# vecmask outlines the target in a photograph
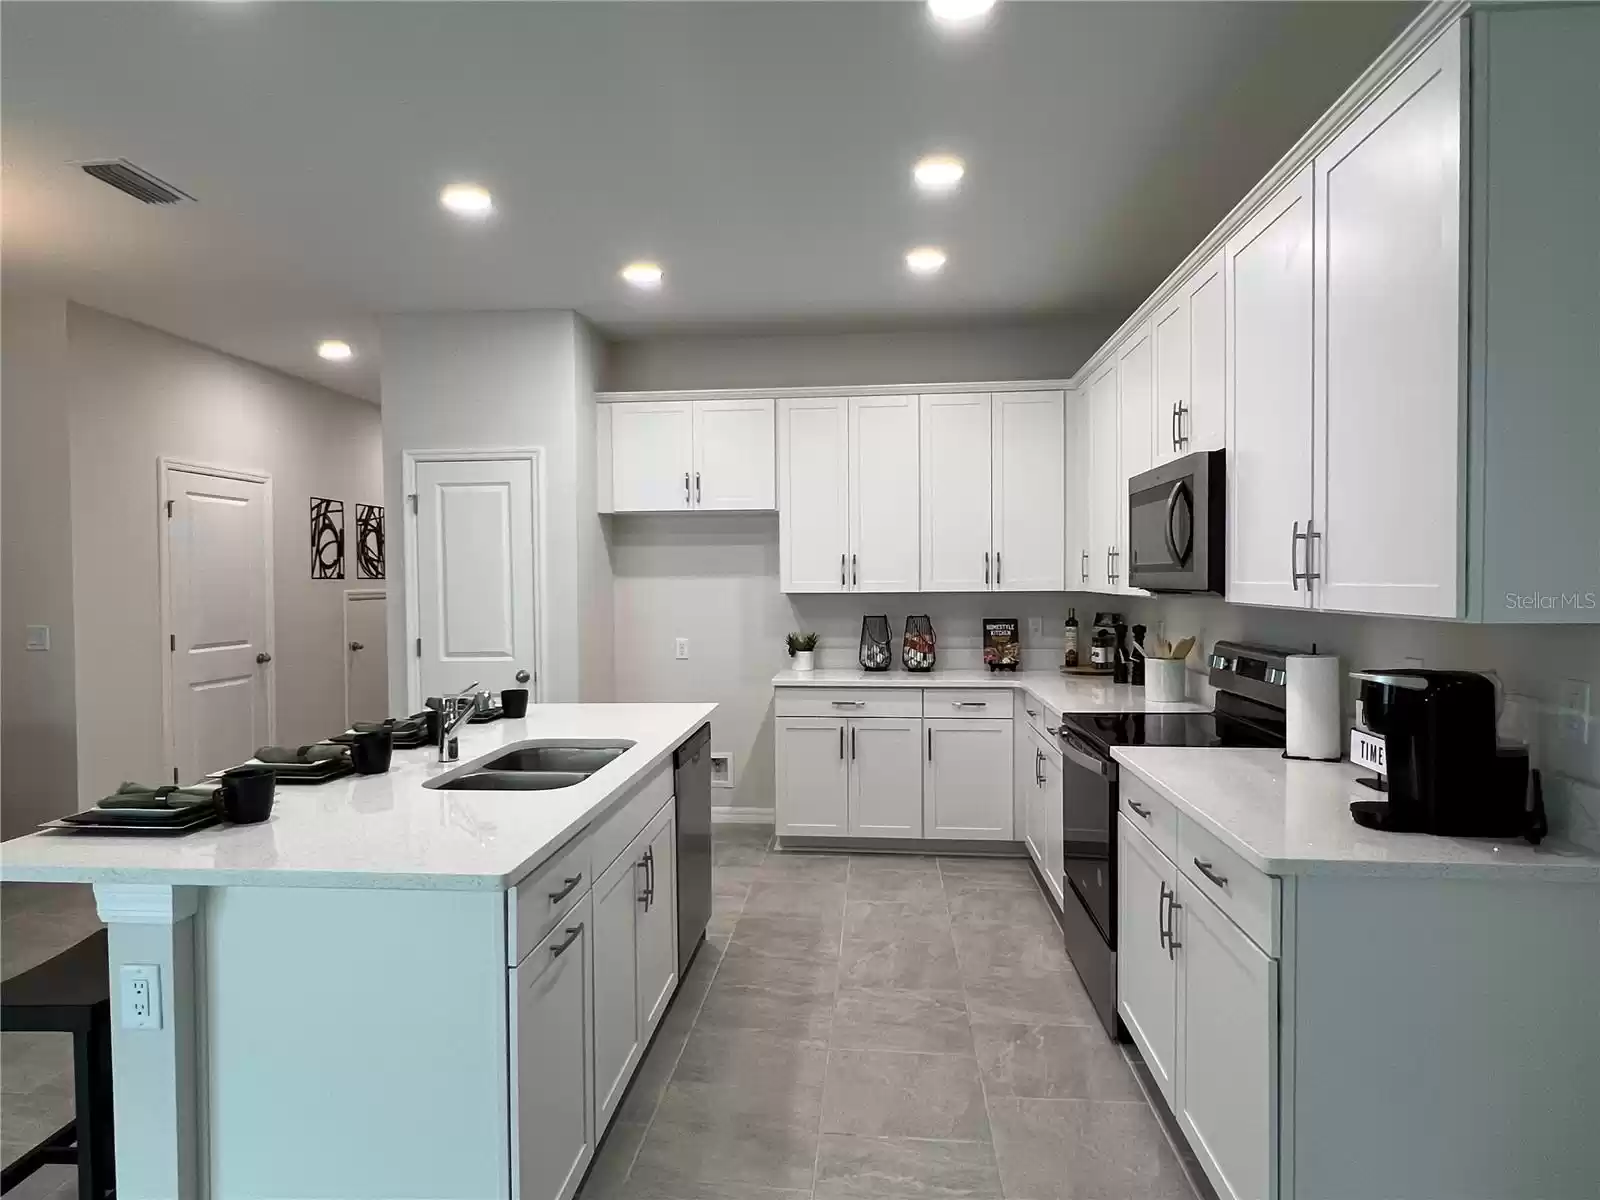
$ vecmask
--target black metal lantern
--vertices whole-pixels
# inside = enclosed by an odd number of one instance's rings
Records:
[[[890,648],[890,626],[886,615],[864,616],[860,638],[858,661],[863,670],[871,672],[888,671],[892,665],[892,654]]]
[[[930,618],[925,615],[907,617],[902,649],[902,661],[906,671],[919,672],[933,671],[936,660],[936,638]]]

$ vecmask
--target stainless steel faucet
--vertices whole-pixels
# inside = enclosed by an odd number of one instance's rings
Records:
[[[476,698],[474,693],[479,681],[475,681],[458,693],[444,696],[441,701],[438,744],[438,762],[453,762],[459,759],[459,744],[454,735],[459,726],[471,718],[477,710]]]

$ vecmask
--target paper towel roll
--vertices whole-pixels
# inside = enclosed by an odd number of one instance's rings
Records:
[[[1286,755],[1291,758],[1336,761],[1343,755],[1340,658],[1332,655],[1291,655],[1286,657]]]

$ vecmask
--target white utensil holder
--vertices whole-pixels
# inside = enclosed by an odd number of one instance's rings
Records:
[[[1186,677],[1187,673],[1185,661],[1180,659],[1145,659],[1145,684],[1146,700],[1152,702],[1181,702],[1186,700]]]

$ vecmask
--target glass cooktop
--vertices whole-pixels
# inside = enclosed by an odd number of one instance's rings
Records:
[[[1259,723],[1222,713],[1149,713],[1096,714],[1063,713],[1062,733],[1073,733],[1105,756],[1113,746],[1187,746],[1280,747],[1284,745],[1283,730],[1268,723]]]

